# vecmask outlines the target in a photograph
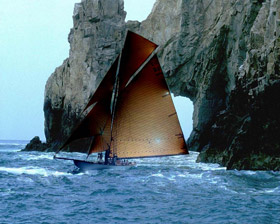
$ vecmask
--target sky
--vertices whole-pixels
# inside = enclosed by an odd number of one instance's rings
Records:
[[[0,139],[13,140],[29,140],[38,135],[43,140],[45,140],[44,131],[44,116],[43,112],[44,92],[45,85],[48,78],[54,71],[69,55],[68,33],[73,25],[72,16],[75,3],[81,2],[79,0],[0,0],[0,109]],[[145,19],[151,11],[155,0],[125,0],[125,10],[127,14],[126,20],[136,20],[141,21]],[[175,97],[174,99],[181,126],[186,138],[192,129],[192,104],[188,99],[181,97]]]

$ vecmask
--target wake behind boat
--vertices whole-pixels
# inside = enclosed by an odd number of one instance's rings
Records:
[[[77,126],[70,136],[58,151],[77,152],[87,153],[87,158],[94,153],[98,153],[101,157],[105,151],[105,161],[100,161],[92,162],[84,160],[65,158],[54,156],[56,159],[73,160],[75,165],[81,169],[101,169],[108,168],[112,166],[128,166],[135,165],[127,159],[168,156],[188,154],[184,137],[182,132],[174,105],[172,101],[171,95],[155,52],[157,45],[150,41],[128,30],[123,50],[117,58],[90,99],[83,112],[90,110],[85,117]],[[71,143],[84,138],[90,138],[92,139],[88,147],[71,147]]]

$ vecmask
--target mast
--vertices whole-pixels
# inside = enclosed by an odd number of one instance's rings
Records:
[[[121,53],[119,58],[118,65],[115,78],[115,82],[112,99],[112,107],[111,114],[112,114],[111,118],[111,122],[110,131],[111,135],[109,147],[109,152],[106,152],[105,157],[105,161],[107,159],[106,156],[110,156],[110,154],[112,158],[114,155],[114,153],[111,148],[111,144],[113,139],[112,134],[114,120],[116,107],[118,95],[119,93],[119,79],[118,74],[119,76],[120,63],[122,56],[121,58],[122,53]]]

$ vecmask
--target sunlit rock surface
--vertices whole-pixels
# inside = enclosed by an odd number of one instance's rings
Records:
[[[46,84],[44,109],[45,113],[45,130],[47,142],[53,145],[61,143],[70,133],[75,125],[81,118],[81,112],[93,92],[121,49],[125,35],[125,30],[129,29],[138,33],[160,45],[158,55],[170,87],[175,94],[189,97],[193,102],[194,106],[193,123],[193,130],[188,142],[189,150],[201,151],[198,161],[207,162],[216,162],[226,166],[230,169],[280,169],[280,120],[279,116],[280,108],[280,83],[279,79],[280,45],[279,35],[280,31],[280,1],[274,0],[205,0],[201,1],[193,0],[158,0],[148,18],[141,23],[136,21],[125,22],[125,13],[123,7],[123,0],[84,0],[75,6],[73,18],[74,26],[69,35],[70,49],[69,57],[51,76]]]
[[[48,80],[45,89],[45,100],[44,104],[45,122],[45,133],[47,142],[59,145],[71,132],[73,128],[81,118],[81,113],[87,103],[89,98],[97,87],[122,47],[125,34],[125,23],[124,21],[126,14],[122,0],[85,0],[80,3],[75,4],[73,19],[74,26],[71,30],[68,39],[70,46],[69,56],[60,67],[58,67]]]

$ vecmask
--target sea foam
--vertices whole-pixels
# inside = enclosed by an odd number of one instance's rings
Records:
[[[43,168],[35,167],[22,167],[14,168],[4,167],[0,167],[0,172],[6,172],[18,175],[24,174],[35,175],[39,175],[47,177],[50,176],[59,176],[72,175],[72,174],[64,172],[54,171],[48,170]]]

